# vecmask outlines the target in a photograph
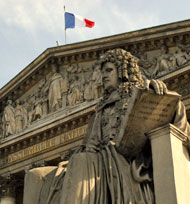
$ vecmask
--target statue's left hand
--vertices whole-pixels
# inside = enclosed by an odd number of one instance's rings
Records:
[[[148,91],[150,88],[154,88],[152,89],[154,90],[156,94],[161,95],[165,94],[168,90],[166,84],[162,81],[153,79],[151,80],[147,80],[146,78],[145,83],[145,87]]]

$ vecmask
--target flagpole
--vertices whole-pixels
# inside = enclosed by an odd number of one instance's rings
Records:
[[[64,6],[64,16],[65,28],[65,46],[66,44],[66,24],[65,11],[65,4]]]

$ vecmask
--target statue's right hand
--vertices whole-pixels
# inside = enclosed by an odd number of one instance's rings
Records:
[[[161,95],[165,94],[166,92],[167,94],[167,87],[165,83],[163,81],[159,80],[151,79],[153,80],[146,80],[145,83],[145,87],[148,91],[150,87],[152,87],[156,94]]]

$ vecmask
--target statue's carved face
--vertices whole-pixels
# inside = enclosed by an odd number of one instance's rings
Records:
[[[103,67],[102,72],[103,82],[105,89],[113,88],[117,88],[119,83],[118,76],[117,68],[116,67],[113,63],[109,62],[107,62]]]
[[[53,64],[52,66],[52,72],[55,73],[57,72],[56,68]]]
[[[7,104],[8,102],[8,105],[12,105],[12,100],[8,100]]]

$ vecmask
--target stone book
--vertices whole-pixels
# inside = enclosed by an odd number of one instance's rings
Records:
[[[127,157],[133,157],[137,155],[142,149],[147,141],[146,134],[149,131],[167,124],[172,122],[175,112],[177,106],[180,98],[180,95],[175,92],[169,91],[168,90],[166,94],[162,95],[155,94],[153,90],[148,91],[144,89],[135,88],[132,95],[129,100],[125,114],[122,121],[122,127],[120,131],[119,136],[115,142],[116,147],[121,154]]]

